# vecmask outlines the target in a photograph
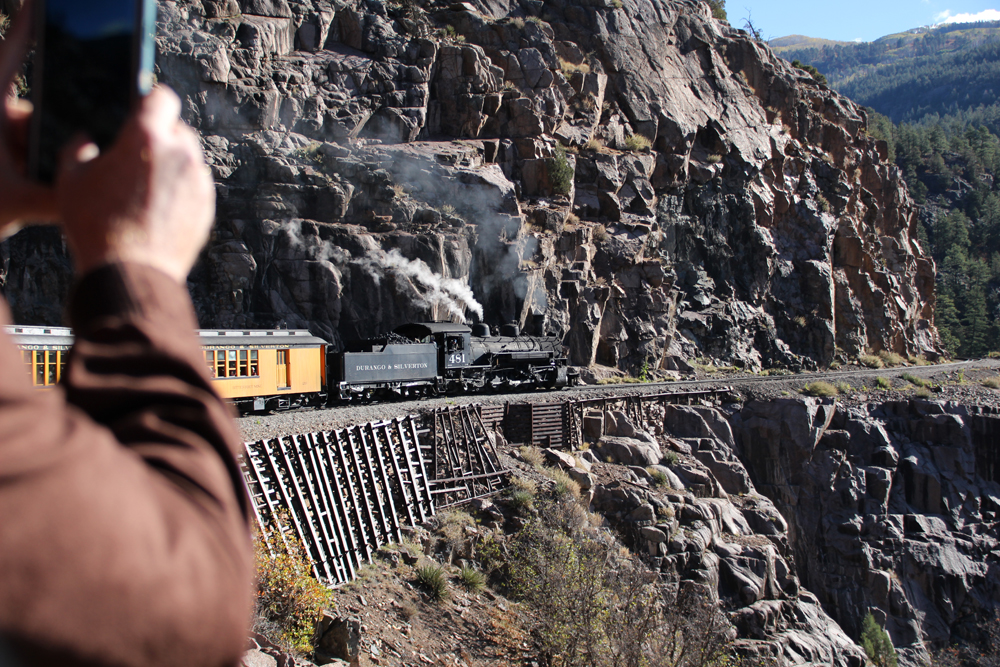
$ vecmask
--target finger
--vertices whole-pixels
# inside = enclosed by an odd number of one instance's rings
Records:
[[[30,127],[33,106],[29,101],[21,99],[12,100],[8,99],[6,105],[7,139],[11,146],[15,149],[15,153],[26,148],[28,132]]]
[[[25,181],[9,194],[7,199],[12,217],[23,222],[51,222],[59,219],[58,206],[58,201],[54,192],[51,188],[29,181]]]
[[[8,99],[6,103],[7,107],[7,116],[12,121],[19,121],[29,119],[33,112],[33,103],[26,99],[18,98]]]
[[[30,39],[32,11],[32,0],[27,0],[13,21],[0,46],[0,84],[5,95],[9,94],[15,79],[20,70]]]
[[[0,221],[0,227],[4,228],[2,234],[6,236],[13,235],[23,224],[55,222],[59,219],[58,201],[55,192],[50,188],[37,183],[26,181],[18,181],[15,186],[5,190],[4,195],[3,217]]]
[[[149,131],[169,131],[175,127],[180,117],[181,109],[181,100],[172,90],[165,86],[157,86],[146,97],[141,100],[138,115],[138,123]]]
[[[59,173],[69,173],[78,170],[82,167],[96,158],[100,155],[100,151],[97,145],[91,140],[85,136],[81,134],[73,138],[63,149],[60,153],[59,168]]]
[[[22,99],[13,99],[8,98],[6,102],[6,128],[0,125],[5,131],[0,134],[0,138],[5,139],[8,150],[0,150],[0,163],[9,162],[15,164],[19,171],[23,170],[28,148],[28,139],[32,113],[32,105],[29,101]]]

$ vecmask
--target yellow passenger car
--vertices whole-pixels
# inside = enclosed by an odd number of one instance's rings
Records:
[[[60,380],[64,372],[68,353],[73,344],[73,330],[63,327],[17,326],[6,326],[5,330],[13,339],[20,350],[29,375],[34,386],[41,389],[52,389]]]
[[[220,396],[233,402],[244,412],[251,411],[280,410],[326,403],[326,342],[305,330],[199,330],[205,360]]]
[[[233,403],[243,412],[278,410],[326,404],[327,394],[326,365],[326,342],[305,330],[200,330],[198,334],[209,373],[219,394]],[[67,356],[74,340],[72,329],[61,327],[7,326],[6,330],[20,350],[33,384],[41,389],[52,388],[62,379]]]

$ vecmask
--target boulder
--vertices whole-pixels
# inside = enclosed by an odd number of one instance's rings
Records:
[[[662,454],[657,443],[625,437],[604,436],[595,447],[602,457],[609,458],[613,462],[625,465],[642,467],[659,464]]]
[[[679,478],[669,467],[662,465],[653,465],[648,468],[651,473],[656,474],[661,474],[666,480],[667,486],[676,490],[683,490],[684,486]]]
[[[243,667],[278,667],[278,661],[273,657],[257,649],[251,649],[244,654],[240,664]]]
[[[268,17],[291,18],[292,12],[288,4],[287,0],[238,0],[243,13],[252,15]]]
[[[568,453],[553,449],[549,448],[542,450],[542,454],[548,462],[565,469],[571,469],[576,467],[577,463],[575,457]]]
[[[361,622],[358,617],[339,617],[325,611],[316,625],[314,647],[314,661],[321,664],[335,660],[341,660],[356,665],[360,654]]]
[[[604,434],[604,413],[599,410],[589,410],[584,414],[583,421],[583,427],[584,435],[589,438],[595,440],[600,439]]]
[[[202,4],[207,18],[226,18],[239,16],[242,10],[237,0],[202,0]]]
[[[656,516],[654,507],[650,504],[644,503],[630,513],[627,518],[628,521],[636,523],[651,523],[655,522]]]
[[[594,478],[590,473],[580,468],[569,468],[568,473],[572,479],[579,484],[581,491],[588,491],[592,489],[594,485]]]

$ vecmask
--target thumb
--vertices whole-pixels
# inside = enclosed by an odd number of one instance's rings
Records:
[[[59,165],[59,171],[60,175],[77,172],[100,155],[100,151],[97,145],[85,135],[79,134],[70,141],[60,152]]]

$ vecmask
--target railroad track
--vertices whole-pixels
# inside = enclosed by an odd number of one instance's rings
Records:
[[[731,375],[712,378],[629,384],[585,385],[554,391],[535,391],[505,394],[472,394],[402,401],[307,409],[266,415],[252,415],[239,419],[246,441],[289,434],[328,430],[354,424],[427,411],[432,409],[473,404],[492,405],[578,401],[666,393],[691,394],[708,389],[718,391],[760,388],[777,383],[787,383],[790,392],[796,391],[802,384],[819,380],[835,382],[844,380],[856,385],[859,378],[898,377],[907,372],[925,378],[963,370],[986,369],[1000,371],[1000,360],[984,359],[927,366],[914,366],[880,369],[855,368],[844,370],[769,376]]]
[[[887,376],[900,376],[906,373],[921,376],[961,370],[990,368],[1000,370],[1000,360],[990,359],[982,359],[923,366],[906,366],[878,369],[858,368],[842,371],[809,372],[793,374],[761,376],[753,375],[738,375],[696,380],[683,380],[629,384],[583,385],[565,389],[563,392],[593,391],[599,389],[643,390],[656,388],[665,389],[689,387],[693,388],[731,384],[761,384],[785,382],[847,379],[860,376],[870,377]]]

